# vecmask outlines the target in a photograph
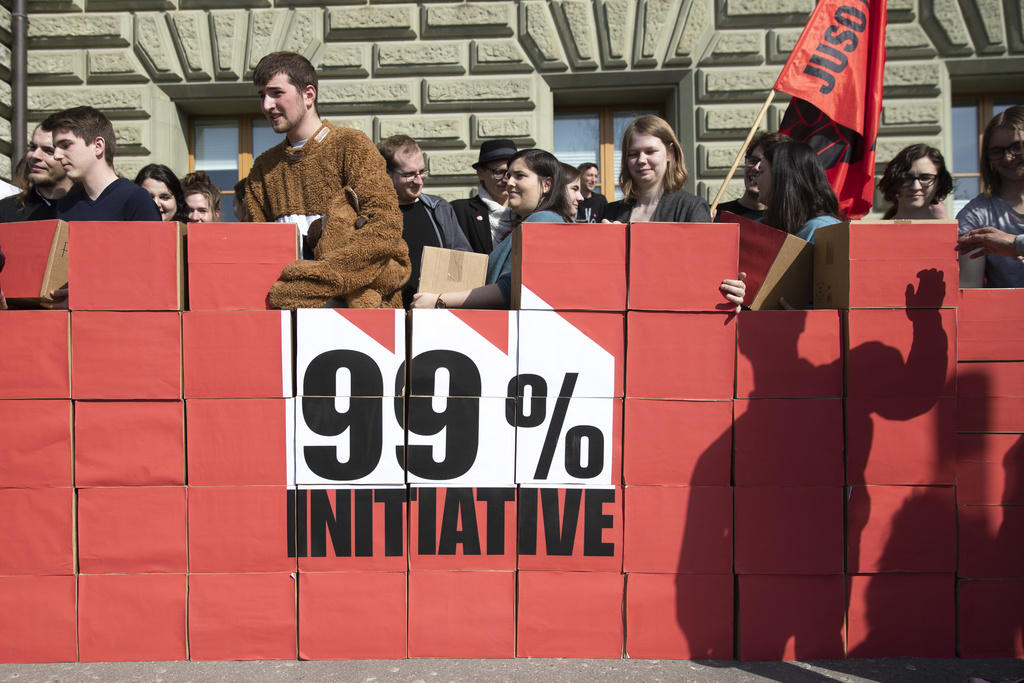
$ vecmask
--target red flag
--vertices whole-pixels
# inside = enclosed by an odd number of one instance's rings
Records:
[[[849,219],[859,218],[870,210],[873,198],[875,143],[881,109],[885,54],[886,0],[820,0],[773,88],[794,96],[779,127],[780,131],[797,140],[805,141],[817,151],[826,170],[826,174],[839,199],[840,209]]]

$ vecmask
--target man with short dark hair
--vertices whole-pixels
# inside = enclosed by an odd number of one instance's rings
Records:
[[[0,222],[12,222],[53,219],[57,217],[56,202],[70,190],[72,182],[67,176],[59,160],[54,159],[54,152],[52,131],[39,124],[35,128],[29,142],[25,160],[28,184],[23,192],[0,200]]]
[[[68,179],[76,185],[57,202],[57,216],[63,220],[88,221],[160,221],[161,217],[151,197],[145,190],[126,179],[117,177],[113,164],[116,149],[113,126],[104,114],[91,107],[79,106],[51,115],[40,125],[53,132],[54,159],[61,163]]]
[[[598,223],[602,221],[604,209],[608,203],[606,197],[595,189],[599,180],[599,169],[596,163],[586,162],[579,165],[577,169],[580,175],[580,192],[583,197],[577,208],[576,223]]]
[[[424,179],[427,175],[423,153],[414,139],[406,135],[395,135],[381,141],[378,147],[387,165],[388,174],[394,186],[403,218],[403,238],[408,245],[412,271],[409,281],[403,288],[403,304],[408,309],[419,284],[423,247],[429,246],[466,251],[472,251],[461,229],[454,211],[449,203],[440,197],[423,193]]]
[[[253,80],[259,95],[261,109],[275,132],[285,134],[285,140],[258,156],[245,183],[244,201],[248,220],[297,223],[304,238],[303,253],[311,253],[313,260],[300,260],[286,266],[279,281],[270,290],[269,303],[277,308],[320,307],[325,305],[370,308],[401,306],[401,289],[410,273],[407,247],[401,238],[402,222],[393,187],[387,175],[384,160],[368,137],[360,131],[337,127],[321,119],[317,111],[318,80],[311,62],[295,52],[274,52],[263,57],[254,69]]]
[[[753,220],[759,220],[763,217],[766,206],[759,201],[758,175],[760,170],[760,166],[766,152],[777,145],[790,140],[789,136],[778,132],[759,131],[751,140],[747,148],[744,169],[744,179],[745,192],[740,198],[718,205],[715,217],[715,223],[724,221],[723,212],[728,212]]]
[[[478,253],[490,253],[494,247],[512,231],[516,215],[507,205],[508,198],[504,179],[508,166],[508,161],[517,151],[514,141],[507,139],[486,140],[480,148],[478,160],[473,166],[480,182],[476,196],[451,202],[461,227],[473,250]]]

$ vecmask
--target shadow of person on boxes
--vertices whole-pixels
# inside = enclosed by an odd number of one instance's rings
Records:
[[[733,656],[744,661],[842,659],[846,652],[844,633],[847,603],[844,551],[859,557],[862,535],[871,516],[867,497],[844,516],[846,498],[856,487],[889,479],[909,483],[922,473],[942,472],[953,483],[955,448],[955,408],[948,334],[954,317],[936,307],[946,292],[941,271],[931,269],[918,272],[919,283],[906,285],[906,308],[882,310],[746,312],[739,316],[737,378],[733,428],[702,453],[693,467],[690,486],[705,485],[724,441],[732,440],[733,518],[711,518],[696,494],[689,497],[677,575],[677,616],[680,629],[690,644],[705,637],[707,619],[688,605],[687,574],[695,574],[693,558],[704,550],[710,532],[733,536]],[[944,420],[951,426],[950,439],[937,439],[935,424]],[[785,669],[778,680],[791,680],[796,670]]]

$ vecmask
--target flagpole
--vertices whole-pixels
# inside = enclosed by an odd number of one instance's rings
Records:
[[[776,91],[772,89],[769,94],[764,103],[737,154],[731,167],[711,205],[711,213],[714,214],[721,199],[740,162],[745,156],[746,150],[757,130],[775,96]]]

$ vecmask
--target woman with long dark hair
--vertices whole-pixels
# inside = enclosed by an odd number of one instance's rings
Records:
[[[518,152],[510,158],[505,180],[509,206],[517,216],[516,229],[524,222],[562,223],[570,220],[573,213],[566,195],[565,178],[561,163],[550,153],[539,149],[526,149]],[[412,308],[509,308],[511,292],[511,255],[513,239],[510,235],[495,246],[489,257],[486,284],[471,290],[439,294],[424,292],[414,294]]]
[[[820,227],[840,222],[838,200],[826,177],[818,156],[808,144],[796,140],[777,145],[768,150],[760,164],[760,171],[758,177],[759,201],[767,206],[762,222],[813,243],[814,232]]]
[[[983,133],[979,165],[984,191],[967,204],[957,215],[959,225],[960,287],[1024,287],[1024,263],[1020,258],[1024,253],[1024,105],[1016,105],[994,116]]]
[[[185,202],[181,184],[171,169],[161,164],[149,164],[141,169],[134,180],[135,184],[139,185],[149,193],[161,215],[162,220],[186,222],[188,218],[188,208]]]
[[[571,211],[571,216],[567,222],[578,222],[579,205],[584,199],[582,195],[582,177],[581,173],[577,168],[563,162],[562,167],[565,177],[566,198]]]
[[[934,208],[943,202],[953,189],[953,181],[940,150],[925,144],[915,144],[904,148],[888,163],[878,185],[879,190],[892,205],[883,215],[883,219],[935,219]]]

